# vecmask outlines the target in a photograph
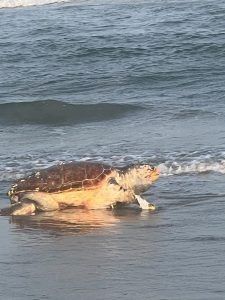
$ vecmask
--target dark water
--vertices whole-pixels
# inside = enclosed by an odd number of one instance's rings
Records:
[[[158,206],[156,213],[141,212],[136,210],[106,211],[71,211],[49,213],[28,217],[0,217],[0,299],[96,299],[215,300],[225,298],[224,278],[225,274],[225,222],[224,218],[225,204],[224,176],[225,172],[225,38],[224,23],[225,1],[157,1],[99,0],[65,2],[43,5],[55,1],[41,0],[0,0],[0,208],[8,204],[6,193],[11,183],[16,179],[36,169],[43,168],[62,161],[79,160],[100,161],[120,166],[137,162],[150,162],[160,167],[162,176],[144,197]]]

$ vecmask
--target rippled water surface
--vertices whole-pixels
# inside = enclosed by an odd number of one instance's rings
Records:
[[[96,299],[215,300],[224,300],[225,252],[224,218],[225,204],[224,176],[225,172],[225,107],[224,100],[225,62],[224,1],[195,0],[179,1],[160,1],[98,0],[80,1],[22,0],[0,0],[0,207],[8,206],[9,202],[6,193],[13,181],[35,170],[44,168],[60,162],[75,160],[103,162],[118,166],[139,162],[149,162],[160,167],[161,177],[144,197],[158,206],[156,212],[151,213],[133,208],[114,211],[92,211],[72,210],[22,217],[0,217],[0,234],[1,238],[0,257],[0,299]]]

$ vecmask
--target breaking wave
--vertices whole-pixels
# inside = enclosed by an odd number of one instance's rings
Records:
[[[218,173],[225,174],[225,160],[220,160],[222,161],[210,161],[212,162],[196,161],[179,163],[175,162],[167,162],[159,164],[159,167],[161,171],[161,175],[164,176],[178,175],[193,174],[200,174],[214,172]]]
[[[107,103],[87,104],[74,104],[53,100],[47,100],[45,101],[23,102],[8,103],[0,104],[0,124],[4,125],[25,124],[38,124],[59,125],[63,125],[89,122],[104,121],[119,118],[125,114],[142,108],[139,106],[128,104]]]
[[[178,157],[175,161],[162,159],[164,160],[158,161],[155,155],[151,158],[137,156],[133,155],[104,157],[99,155],[97,156],[75,156],[71,157],[70,155],[62,157],[60,155],[53,157],[50,155],[39,157],[28,155],[15,158],[15,162],[10,158],[0,165],[0,181],[14,181],[36,170],[46,168],[59,163],[73,161],[73,160],[80,161],[91,161],[102,162],[116,166],[121,166],[141,162],[148,162],[158,167],[160,170],[162,177],[187,175],[194,176],[211,173],[225,174],[225,152],[219,158],[211,157],[210,158],[206,157],[193,160],[180,161]]]

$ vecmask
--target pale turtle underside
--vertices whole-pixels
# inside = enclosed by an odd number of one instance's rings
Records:
[[[83,189],[97,188],[100,183],[108,176],[109,176],[114,169],[110,166],[105,164],[98,163],[84,162],[73,162],[69,163],[61,164],[45,169],[41,170],[30,175],[24,178],[18,180],[11,188],[8,194],[11,197],[18,194],[23,192],[34,191],[44,192],[51,193],[61,192],[72,189],[78,190]]]

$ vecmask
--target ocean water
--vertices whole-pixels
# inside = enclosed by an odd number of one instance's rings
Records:
[[[225,1],[175,0],[156,1],[150,0],[86,0],[69,1],[51,0],[0,0],[0,208],[9,204],[6,193],[13,181],[31,172],[63,161],[80,160],[98,161],[118,166],[140,162],[148,162],[160,167],[161,177],[145,195],[146,199],[156,204],[157,210],[153,213],[131,209],[116,211],[86,211],[72,210],[25,217],[0,217],[0,299],[9,300],[63,299],[104,300],[126,299],[183,300],[225,300],[224,280],[225,274],[225,187],[225,34],[224,25]]]

